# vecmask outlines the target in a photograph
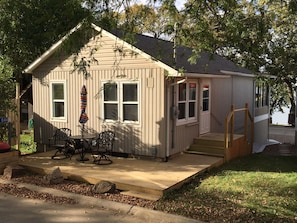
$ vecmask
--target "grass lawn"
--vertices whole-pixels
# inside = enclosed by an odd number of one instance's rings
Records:
[[[168,212],[186,216],[208,222],[278,222],[297,222],[297,156],[286,157],[284,156],[271,156],[260,154],[254,154],[249,156],[232,161],[203,175],[197,177],[179,190],[167,194],[162,200],[158,201],[157,209]]]
[[[31,154],[35,152],[36,152],[36,143],[34,141],[34,133],[32,132],[29,134],[21,134],[20,137],[20,149],[19,147],[20,152],[22,155]]]

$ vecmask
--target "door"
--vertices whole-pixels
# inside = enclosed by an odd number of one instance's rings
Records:
[[[200,92],[201,90],[200,96],[201,94],[200,103],[200,134],[204,134],[205,133],[210,132],[210,116],[211,112],[210,99],[210,81],[208,80],[202,80],[201,84],[200,85]]]

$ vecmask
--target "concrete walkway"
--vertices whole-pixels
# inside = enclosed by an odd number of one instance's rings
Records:
[[[269,139],[272,139],[277,141],[281,143],[286,143],[294,145],[295,143],[295,128],[290,126],[289,126],[271,125],[269,128]]]
[[[19,223],[17,222],[27,223],[38,222],[43,223],[58,222],[79,223],[83,222],[94,223],[114,223],[118,222],[125,223],[137,223],[141,222],[160,223],[203,223],[200,221],[180,216],[129,205],[80,195],[57,190],[49,188],[43,188],[34,185],[12,182],[19,187],[25,187],[33,191],[49,193],[56,196],[61,196],[71,198],[77,201],[79,204],[71,205],[61,205],[37,200],[18,198],[0,192],[0,206],[1,222],[10,223]],[[13,183],[10,181],[0,179],[0,184]]]

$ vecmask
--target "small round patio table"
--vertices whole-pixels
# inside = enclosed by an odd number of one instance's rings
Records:
[[[84,162],[89,160],[89,158],[85,157],[87,150],[90,148],[91,144],[90,145],[91,140],[95,139],[98,136],[95,134],[82,134],[80,135],[74,135],[69,137],[69,138],[74,140],[76,143],[77,148],[75,149],[81,149],[81,150],[79,158],[77,158],[77,161]]]

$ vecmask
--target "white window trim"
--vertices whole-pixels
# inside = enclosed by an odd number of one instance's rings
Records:
[[[198,108],[199,100],[198,95],[199,97],[198,90],[198,80],[188,80],[184,83],[186,83],[186,101],[185,99],[186,106],[185,110],[186,108],[185,114],[186,112],[186,118],[184,119],[178,119],[178,115],[177,114],[176,120],[176,124],[177,126],[182,125],[184,125],[197,122],[198,118]],[[194,117],[188,117],[189,113],[188,108],[189,110],[189,103],[195,101],[193,100],[189,100],[189,95],[188,97],[189,91],[189,84],[191,83],[195,83],[196,85],[196,92],[195,109],[195,113]],[[176,90],[177,92],[176,97],[175,101],[176,99],[177,110],[179,102],[184,102],[178,100],[179,90],[179,85],[180,84],[176,85]]]
[[[53,80],[51,81],[50,82],[50,120],[53,121],[63,122],[67,122],[67,106],[68,108],[67,101],[67,84],[66,80]],[[53,114],[53,100],[52,95],[53,91],[52,88],[53,84],[63,84],[64,88],[64,100],[61,101],[64,101],[64,117],[54,117]]]
[[[141,89],[140,91],[141,86],[139,80],[135,81],[127,80],[117,80],[112,82],[108,81],[102,81],[101,85],[103,90],[101,106],[101,112],[103,121],[107,123],[117,123],[119,122],[123,124],[140,124],[140,116],[141,118],[140,109],[141,105],[140,104],[140,95]],[[123,93],[122,95],[123,89],[123,85],[126,84],[137,84],[137,102],[132,102],[128,101],[124,102],[123,99]],[[137,110],[138,116],[138,121],[131,121],[123,120],[123,105],[126,104],[137,104],[138,106]],[[118,88],[117,95],[117,101],[113,101],[107,102],[104,101],[104,84],[108,84],[106,83],[114,84],[112,83],[117,84]],[[118,120],[105,119],[104,114],[104,103],[117,103],[118,107]]]

